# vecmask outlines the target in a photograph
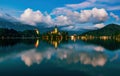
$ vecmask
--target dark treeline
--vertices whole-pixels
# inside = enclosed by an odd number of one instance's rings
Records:
[[[110,24],[100,29],[86,32],[80,35],[83,36],[88,35],[88,36],[92,35],[93,36],[120,36],[120,25],[114,24]]]
[[[5,38],[18,37],[38,37],[38,33],[37,35],[36,30],[29,30],[21,31],[17,31],[13,29],[1,28],[0,29],[0,38]]]
[[[64,31],[59,31],[57,27],[56,27],[51,31],[47,31],[49,32],[43,33],[41,36],[39,32],[38,34],[39,31],[35,29],[36,30],[31,30],[17,31],[13,29],[4,28],[0,28],[0,38],[9,38],[14,37],[12,38],[19,37],[37,37],[44,36],[44,38],[52,39],[50,38],[54,39],[63,37],[62,38],[62,39],[66,39],[68,36],[69,38],[69,36],[68,32]],[[116,24],[110,24],[100,29],[86,32],[82,34],[79,35],[82,36],[97,36],[95,37],[100,36],[113,36],[114,37],[115,36],[120,37],[120,26]]]

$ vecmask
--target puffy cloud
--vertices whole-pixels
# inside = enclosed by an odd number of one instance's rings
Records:
[[[85,23],[83,22],[88,22],[90,19],[92,15],[91,10],[82,10],[80,14],[80,16],[78,20],[80,20],[78,21]]]
[[[54,21],[56,25],[67,25],[72,24],[71,20],[67,18],[69,17],[61,15],[59,16],[57,16]]]
[[[27,8],[21,16],[20,15],[20,20],[24,22],[29,24],[34,25],[39,22],[42,22],[42,19],[43,15],[39,10],[35,11],[31,10],[33,9],[28,8],[28,10]]]
[[[106,10],[102,8],[103,9],[92,8],[94,9],[88,10],[81,10],[80,12],[76,11],[74,11],[64,8],[61,8],[54,10],[52,14],[57,15],[63,15],[61,14],[65,15],[64,18],[59,17],[62,19],[64,19],[68,22],[66,23],[71,22],[68,24],[72,24],[87,23],[100,23],[106,21],[108,18],[108,14]],[[62,23],[65,21],[61,21]],[[64,12],[61,12],[62,11]]]
[[[108,18],[108,14],[105,9],[102,8],[102,9],[93,8],[91,12],[92,14],[93,19],[95,23],[103,22],[107,20]]]
[[[52,17],[48,14],[46,13],[44,17],[43,15],[43,22],[44,22],[48,24],[53,24],[53,22]]]
[[[29,8],[27,9],[22,13],[24,14],[21,14],[20,19],[21,21],[28,24],[35,25],[38,23],[44,22],[45,23],[52,25],[71,25],[75,24],[88,23],[100,23],[106,21],[108,17],[108,14],[105,9],[100,9],[94,8],[90,10],[87,10],[75,11],[65,8],[57,8],[54,10],[53,10],[51,14],[45,13],[41,13],[38,9],[37,11],[33,11],[33,10]]]
[[[118,15],[115,15],[115,14],[111,12],[110,15],[111,16],[116,19],[117,22],[119,19],[120,19]]]
[[[105,25],[102,23],[98,24],[95,24],[94,27],[101,28],[103,28]]]
[[[40,12],[39,10],[35,11],[33,11],[33,10],[29,8],[25,10],[23,14],[21,14],[20,19],[22,22],[32,25],[36,25],[38,23],[43,22],[48,23],[52,23],[52,20],[50,15],[46,14],[45,15]]]

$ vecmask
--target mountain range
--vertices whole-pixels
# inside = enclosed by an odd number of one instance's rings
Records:
[[[8,14],[4,14],[3,17],[0,17],[0,28],[2,28],[13,29],[17,31],[32,30],[37,29],[41,32],[39,33],[42,33],[53,30],[54,28],[54,26],[49,25],[45,23],[39,23],[35,26],[29,25],[30,24],[25,24],[21,22],[15,18],[11,16]],[[120,32],[120,25],[114,24],[111,24],[107,25],[104,27],[100,29],[96,28],[91,29],[87,29],[81,28],[77,30],[66,30],[62,28],[66,28],[73,25],[59,26],[58,27],[59,31],[65,31],[69,32],[69,35],[74,34],[80,35],[84,35],[88,34],[86,35],[101,36],[107,36],[118,35]]]
[[[20,22],[14,21],[16,22],[12,21],[8,21],[7,19],[0,18],[0,28],[5,28],[17,30],[17,31],[30,30],[37,28],[38,27],[30,26],[32,25],[23,24]]]
[[[7,29],[13,29],[18,31],[24,31],[24,30],[33,30],[33,29],[38,29],[41,33],[44,33],[44,32],[50,31],[54,29],[55,26],[52,26],[45,23],[38,23],[36,26],[30,25],[29,24],[25,24],[12,18],[12,17],[9,18],[8,16],[7,19],[6,18],[2,18],[0,17],[0,28],[7,28]],[[66,26],[58,26],[59,31],[68,31],[70,33],[70,35],[76,33],[76,34],[80,34],[80,33],[86,32],[86,31],[89,31],[89,29],[83,29],[82,28],[76,31],[73,31],[73,30],[65,30],[63,28],[69,27],[69,25],[66,25]],[[8,15],[9,16],[9,15]]]
[[[100,36],[115,36],[120,34],[120,25],[116,24],[110,24],[108,25],[107,25],[104,27],[100,29],[89,31],[82,34],[80,34],[84,36],[85,35]]]

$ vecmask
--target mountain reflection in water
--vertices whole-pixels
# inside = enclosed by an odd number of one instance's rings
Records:
[[[24,62],[24,64],[25,66],[21,65],[22,66],[21,69],[26,66],[32,68],[33,66],[40,65],[44,65],[43,68],[48,63],[57,67],[63,68],[67,70],[76,70],[81,71],[90,75],[94,76],[99,75],[99,72],[103,72],[102,75],[105,76],[107,75],[112,76],[115,71],[119,68],[120,71],[120,65],[116,66],[116,64],[120,63],[119,59],[120,59],[119,54],[120,56],[120,42],[119,42],[112,40],[105,41],[99,40],[92,40],[86,41],[78,40],[74,41],[68,40],[60,40],[54,41],[35,39],[19,39],[17,40],[0,40],[0,67],[2,64],[2,62],[5,62],[11,59],[16,59],[16,57],[19,61]],[[104,71],[108,68],[110,68],[110,70],[114,69],[113,73],[108,73],[108,71]],[[111,67],[111,68],[109,67],[110,65]],[[37,70],[39,68],[38,66]],[[46,69],[46,70],[50,71],[47,69]],[[16,65],[18,65],[17,63]],[[15,65],[15,62],[14,63]],[[8,64],[9,66],[9,63]],[[93,70],[90,70],[91,69]]]

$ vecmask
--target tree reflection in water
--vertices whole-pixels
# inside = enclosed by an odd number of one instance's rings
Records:
[[[27,66],[30,66],[35,63],[38,64],[42,63],[43,60],[47,60],[48,61],[54,59],[55,59],[54,62],[64,62],[66,64],[78,64],[91,65],[95,67],[98,66],[104,66],[105,64],[108,60],[107,55],[104,51],[105,49],[106,51],[107,45],[107,44],[111,45],[113,45],[113,44],[109,44],[109,41],[103,43],[105,43],[104,45],[101,44],[104,44],[99,42],[101,41],[96,42],[98,41],[97,40],[93,41],[79,41],[81,40],[74,42],[73,42],[67,39],[68,40],[43,40],[40,44],[40,40],[38,39],[25,39],[27,40],[21,39],[23,40],[19,39],[21,40],[9,40],[11,41],[7,40],[1,40],[0,42],[1,42],[0,44],[2,48],[0,48],[1,49],[7,46],[13,46],[14,48],[14,45],[22,43],[28,45],[32,45],[32,48],[30,49],[26,48],[20,50],[19,47],[15,48],[21,51],[18,51],[19,54],[18,54]],[[117,57],[116,57],[110,60],[112,61],[116,58],[118,58],[118,54]],[[48,44],[44,44],[46,41]],[[52,46],[50,44],[51,44],[55,47],[50,47]],[[114,50],[115,50],[117,46],[115,46]],[[119,41],[117,44],[119,45]],[[31,46],[27,46],[25,47],[29,47]],[[11,50],[10,52],[12,52]],[[111,40],[110,42],[111,43]],[[87,43],[89,44],[86,44]],[[22,53],[19,53],[20,52]]]

